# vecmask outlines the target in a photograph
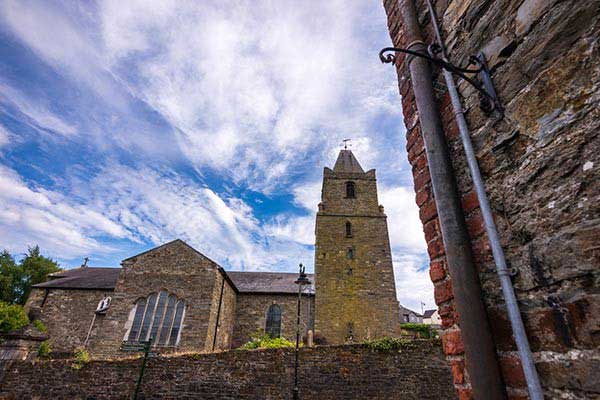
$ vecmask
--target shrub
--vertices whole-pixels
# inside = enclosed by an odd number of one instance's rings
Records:
[[[396,350],[401,351],[401,350],[410,348],[414,346],[414,344],[412,341],[398,338],[388,337],[378,339],[365,341],[362,343],[369,349],[381,352],[390,352]]]
[[[47,332],[47,328],[43,322],[39,320],[35,320],[34,319],[33,324],[37,330],[43,333]]]
[[[80,369],[91,360],[88,351],[84,348],[80,347],[75,349],[74,354],[74,363],[70,366],[74,369],[78,370]]]
[[[48,341],[43,341],[40,345],[38,349],[38,353],[37,353],[39,358],[50,358],[52,351],[51,347]]]
[[[250,341],[243,345],[240,349],[247,350],[257,349],[261,349],[284,348],[295,347],[295,343],[292,342],[282,337],[276,338],[272,338],[267,334],[255,334]]]
[[[0,332],[5,333],[17,330],[26,326],[29,324],[29,319],[26,314],[22,306],[18,305],[11,305],[0,301]]]
[[[423,338],[431,338],[435,336],[432,330],[430,325],[425,324],[411,323],[403,323],[405,324],[401,324],[401,328],[405,330],[412,331],[419,333],[419,336]]]

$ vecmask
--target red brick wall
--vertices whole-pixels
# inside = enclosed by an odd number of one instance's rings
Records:
[[[543,387],[548,398],[597,398],[600,394],[600,329],[598,285],[600,270],[598,238],[600,234],[599,185],[600,148],[598,139],[599,117],[599,12],[594,2],[570,1],[501,0],[495,1],[444,0],[434,1],[451,61],[464,66],[469,56],[483,50],[492,71],[492,77],[507,115],[497,123],[479,111],[477,94],[463,82],[459,85],[474,146],[509,266],[519,270],[513,281]],[[452,368],[455,386],[463,399],[471,398],[469,378],[464,366],[463,346],[460,335],[460,317],[454,308],[451,278],[447,271],[443,246],[410,77],[403,56],[399,55],[397,69],[405,123],[408,157],[412,168],[416,198],[431,261],[430,274],[444,330],[442,337],[444,350]],[[503,302],[477,199],[473,190],[452,109],[442,75],[435,71],[438,104],[462,200],[463,208],[503,377],[509,398],[527,398],[526,385]],[[406,47],[397,0],[384,0],[390,35],[395,46]],[[425,43],[432,43],[432,29],[424,1],[417,0]]]

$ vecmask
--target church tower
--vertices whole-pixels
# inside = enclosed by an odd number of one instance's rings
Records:
[[[322,197],[316,219],[315,269],[316,309],[315,329],[331,344],[398,335],[400,326],[398,302],[396,298],[393,269],[386,216],[378,201],[375,169],[364,172],[351,150],[343,149],[340,153],[333,169],[325,167],[323,175]]]

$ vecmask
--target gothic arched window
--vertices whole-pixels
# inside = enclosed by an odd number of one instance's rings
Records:
[[[356,197],[355,188],[355,183],[353,182],[346,182],[346,198],[354,198]]]
[[[265,332],[272,338],[276,338],[280,337],[281,331],[281,308],[278,304],[274,304],[269,307],[267,314],[266,327]]]
[[[346,237],[350,238],[351,236],[352,238],[352,226],[351,222],[347,221],[345,225]]]
[[[185,302],[172,294],[170,294],[163,290],[157,294],[153,293],[146,298],[141,298],[137,300],[130,314],[130,327],[125,336],[125,340],[131,342],[146,341],[153,338],[153,345],[164,346],[176,346],[179,340],[181,328],[185,313]]]

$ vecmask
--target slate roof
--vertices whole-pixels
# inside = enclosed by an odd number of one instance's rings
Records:
[[[241,293],[289,294],[296,294],[298,291],[298,285],[293,282],[299,277],[297,273],[260,272],[259,272],[226,271],[228,275]],[[309,293],[314,294],[314,274],[307,274],[308,279],[310,279],[312,283],[308,289],[305,289],[304,293]]]
[[[50,275],[51,280],[33,286],[36,288],[48,288],[69,290],[86,289],[114,290],[121,268],[83,267],[61,271]],[[225,271],[226,276],[231,280],[240,293],[286,294],[297,294],[298,287],[294,282],[297,278],[297,273],[253,272]],[[313,274],[306,274],[313,283],[308,290],[309,293],[314,294],[314,278]]]
[[[358,161],[350,150],[343,149],[340,152],[336,162],[333,169],[334,172],[359,173],[364,173],[364,171],[360,165]]]
[[[438,310],[434,309],[432,310],[425,310],[424,313],[423,317],[425,318],[429,318]]]
[[[35,285],[32,287],[39,288],[74,289],[87,289],[114,290],[121,268],[89,267],[82,267],[73,269],[61,271],[50,275],[50,278],[55,278],[46,282]]]
[[[411,313],[419,317],[423,317],[422,315],[401,305],[399,305],[400,311],[402,313]]]

